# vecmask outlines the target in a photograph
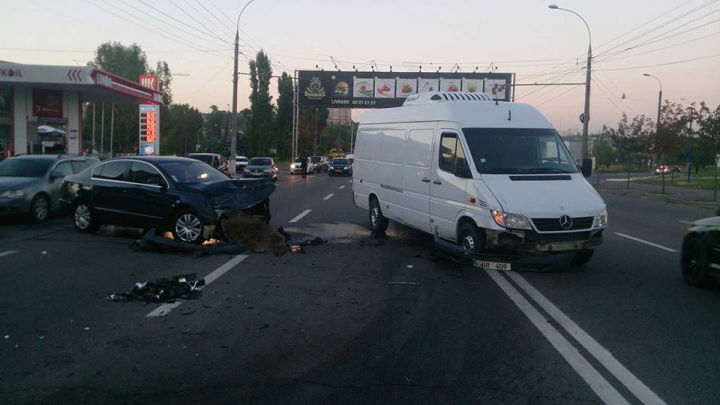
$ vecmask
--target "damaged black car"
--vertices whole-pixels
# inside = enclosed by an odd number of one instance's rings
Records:
[[[62,189],[61,201],[71,207],[72,217],[75,228],[80,232],[93,233],[101,225],[107,224],[148,229],[153,228],[172,232],[173,238],[185,242],[198,244],[210,238],[225,240],[220,223],[230,213],[242,211],[270,222],[269,197],[276,188],[270,179],[254,179],[232,180],[208,164],[192,159],[177,157],[142,156],[110,159],[76,175],[66,177]]]

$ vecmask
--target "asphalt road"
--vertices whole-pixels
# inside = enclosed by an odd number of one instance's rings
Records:
[[[112,404],[155,403],[480,403],[557,404],[622,403],[715,404],[720,396],[720,288],[694,289],[683,284],[677,262],[685,222],[713,214],[708,210],[604,193],[611,217],[604,244],[589,265],[548,273],[482,271],[449,262],[432,260],[432,237],[392,224],[386,239],[370,239],[366,213],[352,206],[350,179],[315,175],[304,180],[284,173],[272,198],[273,226],[282,226],[296,238],[321,236],[330,242],[306,249],[305,254],[190,257],[172,254],[131,252],[127,246],[141,235],[139,230],[103,227],[96,235],[78,234],[65,216],[38,225],[6,219],[0,227],[0,403],[107,403]],[[136,282],[194,272],[200,277],[222,274],[204,288],[203,296],[158,313],[158,305],[112,302],[107,295],[131,289]]]

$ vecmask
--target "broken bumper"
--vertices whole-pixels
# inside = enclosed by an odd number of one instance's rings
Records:
[[[602,244],[602,235],[603,229],[592,230],[592,231],[561,233],[540,234],[533,231],[509,230],[498,231],[492,230],[486,230],[487,239],[486,242],[486,247],[490,249],[498,248],[515,252],[532,253],[541,253],[574,252],[596,248]]]

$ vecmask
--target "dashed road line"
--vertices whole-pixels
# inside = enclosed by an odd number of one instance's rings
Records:
[[[294,223],[299,221],[300,220],[312,211],[311,209],[307,209],[297,216],[289,221],[290,223]]]
[[[542,314],[503,276],[495,269],[485,269],[491,277],[521,311],[552,345],[575,371],[606,404],[630,404],[620,394],[577,350],[552,324],[548,322]]]
[[[339,189],[341,189],[345,188],[344,184],[343,186],[340,186]]]
[[[354,180],[349,180],[349,183],[352,183],[353,181]]]
[[[677,253],[678,251],[674,249],[673,249],[663,246],[641,239],[624,234],[616,232],[613,233],[617,235],[631,240],[632,240],[651,246],[670,252]]]
[[[536,289],[525,280],[520,274],[512,272],[507,272],[508,276],[522,289],[546,312],[561,326],[579,343],[622,384],[636,397],[645,404],[665,404],[665,402],[626,368],[606,349],[597,342]]]
[[[327,200],[334,196],[334,193],[330,193],[330,194],[326,196],[323,200]]]
[[[206,285],[200,289],[202,289],[206,287],[221,276],[241,262],[249,256],[246,255],[238,255],[209,274],[204,279]],[[176,302],[164,304],[147,314],[146,317],[161,317],[166,315],[174,309],[181,305],[185,301],[178,301]]]
[[[694,223],[690,221],[680,220],[678,221],[681,223],[691,225]]]
[[[9,251],[1,252],[0,255],[0,257],[8,256],[13,254],[18,252],[16,251],[18,250],[11,250]]]

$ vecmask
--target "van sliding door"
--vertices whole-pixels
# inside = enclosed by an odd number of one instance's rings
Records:
[[[432,231],[429,221],[429,212],[430,208],[429,197],[434,138],[437,124],[436,122],[410,124],[406,144],[404,149],[405,153],[403,168],[403,217],[406,224],[424,231]]]

